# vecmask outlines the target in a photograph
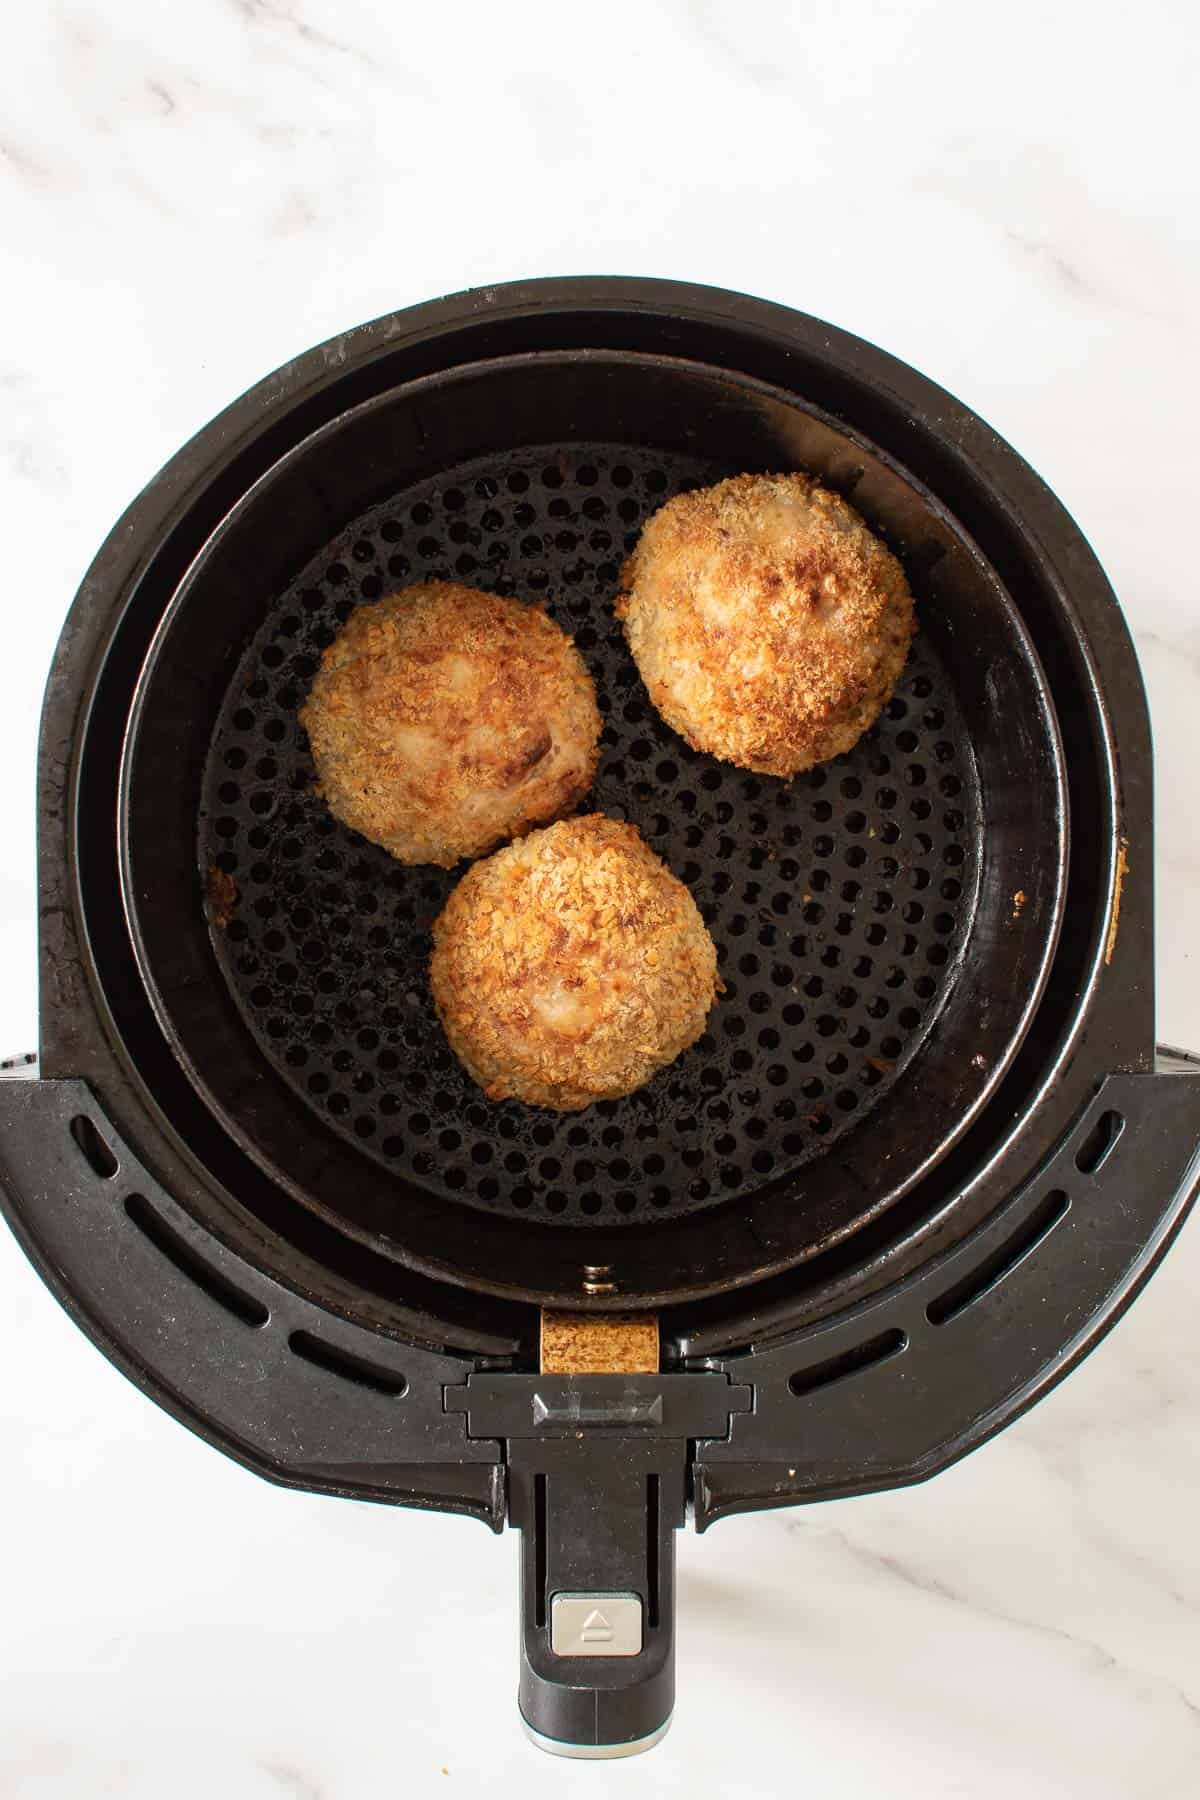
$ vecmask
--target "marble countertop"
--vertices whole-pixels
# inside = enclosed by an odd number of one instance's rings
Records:
[[[9,10],[0,83],[0,460],[6,602],[0,672],[0,1050],[35,1042],[33,774],[41,686],[66,608],[91,554],[128,500],[182,441],[252,380],[337,329],[439,292],[531,273],[646,272],[729,285],[800,307],[881,343],[962,396],[1035,463],[1080,521],[1120,592],[1144,665],[1157,736],[1159,1036],[1200,1050],[1200,851],[1195,829],[1200,616],[1192,538],[1200,480],[1200,218],[1195,95],[1200,27],[1189,0],[985,10],[947,0],[862,0],[852,8],[682,0],[650,5],[401,8],[378,0],[64,0]],[[379,1800],[394,1794],[732,1794],[992,1800],[1185,1800],[1200,1765],[1200,1360],[1194,1351],[1200,1227],[1193,1223],[1128,1318],[1069,1381],[1015,1427],[926,1488],[730,1522],[680,1544],[679,1713],[664,1748],[625,1766],[561,1766],[526,1747],[515,1721],[515,1538],[497,1543],[474,1524],[275,1491],[214,1453],[148,1404],[82,1340],[7,1240],[0,1241],[0,1592],[0,1797],[15,1800]]]

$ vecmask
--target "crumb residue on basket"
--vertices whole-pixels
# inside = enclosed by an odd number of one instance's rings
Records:
[[[657,1374],[660,1366],[659,1320],[656,1315],[594,1315],[542,1311],[540,1357],[542,1374],[577,1376],[600,1374]]]
[[[1018,920],[1027,901],[1027,897],[1024,890],[1018,889],[1013,895],[1013,911],[1011,916],[1014,921]]]

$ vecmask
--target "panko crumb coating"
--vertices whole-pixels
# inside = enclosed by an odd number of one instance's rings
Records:
[[[434,926],[431,979],[434,1001],[452,1049],[491,1100],[509,1099],[565,1112],[633,1092],[697,1040],[720,987],[715,947],[688,889],[651,850],[634,827],[593,813],[539,830],[471,867],[456,886]]]
[[[849,504],[806,474],[741,475],[670,500],[648,521],[624,568],[617,611],[650,698],[665,720],[695,748],[755,772],[788,777],[850,749],[879,716],[902,670],[915,629],[912,597],[902,567]]]
[[[450,582],[429,580],[357,608],[324,654],[300,719],[308,735],[322,795],[335,816],[406,864],[429,863],[447,867],[573,810],[592,784],[601,725],[593,683],[573,641],[540,608]]]

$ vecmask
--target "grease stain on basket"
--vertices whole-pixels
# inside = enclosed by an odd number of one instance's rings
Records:
[[[1106,967],[1111,965],[1118,937],[1121,903],[1124,883],[1130,867],[1128,859],[1128,839],[1123,837],[1119,841],[1114,876],[1111,914],[1104,959]]]
[[[209,867],[206,880],[206,898],[212,923],[219,929],[223,930],[227,928],[233,917],[239,898],[238,884],[234,876],[214,864]]]

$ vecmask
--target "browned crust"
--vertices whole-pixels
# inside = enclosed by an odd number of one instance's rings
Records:
[[[450,865],[570,812],[588,790],[594,775],[601,723],[591,678],[572,640],[540,609],[450,582],[430,581],[358,608],[326,651],[300,718],[308,734],[323,796],[334,815],[403,862]]]
[[[648,522],[624,569],[617,609],[650,697],[667,722],[697,749],[759,772],[786,777],[848,750],[879,716],[903,668],[915,627],[912,598],[902,567],[851,506],[804,473],[741,476],[669,501]]]
[[[592,814],[540,830],[471,867],[453,890],[434,928],[430,985],[451,1047],[488,1096],[567,1111],[632,1092],[699,1038],[719,987],[715,947],[688,890],[647,846],[633,826]]]

